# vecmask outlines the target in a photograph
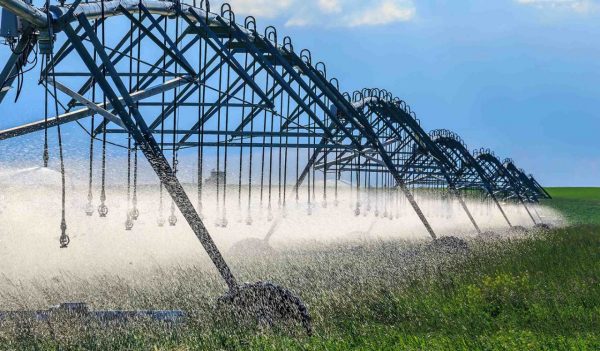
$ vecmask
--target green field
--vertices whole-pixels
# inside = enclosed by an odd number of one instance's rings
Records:
[[[548,188],[546,189],[554,199],[544,202],[560,211],[567,218],[571,224],[591,224],[600,225],[600,188],[555,188]]]
[[[470,241],[471,252],[465,256],[434,255],[421,247],[406,242],[374,242],[348,248],[332,246],[312,248],[302,252],[286,252],[277,257],[246,265],[234,262],[234,268],[246,281],[265,275],[299,293],[308,305],[314,320],[315,335],[309,338],[298,329],[260,329],[251,324],[240,326],[224,311],[214,309],[214,299],[223,289],[219,278],[199,270],[184,269],[159,272],[167,282],[150,281],[144,286],[130,286],[120,281],[72,282],[81,290],[85,284],[91,301],[103,301],[108,305],[127,308],[166,308],[183,307],[192,314],[183,326],[166,328],[162,325],[151,323],[108,327],[67,319],[38,324],[25,321],[0,324],[0,349],[61,350],[73,349],[198,350],[214,349],[231,350],[527,350],[600,350],[600,188],[550,188],[550,194],[555,198],[545,203],[560,210],[571,223],[567,228],[529,234],[525,237],[497,242]],[[69,299],[63,285],[46,282],[43,288],[49,296]],[[408,258],[402,254],[408,250],[417,254]]]

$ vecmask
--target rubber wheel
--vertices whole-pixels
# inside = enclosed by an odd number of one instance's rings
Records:
[[[550,230],[551,228],[551,226],[547,224],[543,223],[539,223],[535,225],[534,224],[534,229],[540,230],[543,231]]]
[[[501,235],[498,233],[494,231],[487,231],[480,233],[477,237],[480,239],[487,241],[501,240]]]
[[[309,336],[312,335],[312,327],[311,318],[306,307],[302,301],[290,291],[284,288],[269,282],[259,282],[250,284],[244,284],[220,297],[218,301],[219,305],[227,305],[233,308],[236,318],[243,320],[252,319],[261,326],[272,327],[276,325],[280,325],[301,324]]]
[[[508,230],[510,231],[509,232],[517,234],[523,234],[527,233],[527,229],[525,227],[517,225],[518,226],[514,226]]]
[[[253,257],[276,254],[276,250],[272,247],[265,240],[256,238],[248,238],[237,242],[231,246],[228,252],[231,256],[240,257]]]
[[[469,252],[469,247],[466,241],[457,237],[453,236],[444,236],[434,240],[433,242],[429,244],[429,248],[434,251],[443,253],[448,254],[465,254]]]

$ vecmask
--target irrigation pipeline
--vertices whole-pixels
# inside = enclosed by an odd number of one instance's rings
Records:
[[[137,207],[138,153],[144,156],[160,180],[157,225],[177,224],[176,207],[197,236],[230,289],[224,300],[235,301],[249,291],[276,295],[295,309],[297,318],[310,330],[308,314],[300,300],[283,288],[265,282],[239,285],[205,226],[207,198],[214,198],[216,227],[228,227],[232,198],[237,199],[238,221],[251,226],[257,219],[272,222],[264,241],[271,239],[292,201],[310,216],[319,206],[324,211],[340,206],[342,196],[349,196],[351,215],[398,219],[405,205],[414,211],[433,240],[438,238],[430,220],[441,213],[424,213],[421,204],[434,198],[449,217],[455,200],[477,233],[482,231],[469,204],[476,200],[495,205],[510,228],[512,224],[502,204],[508,202],[522,204],[534,223],[538,224],[527,206],[549,196],[534,178],[516,167],[511,159],[502,163],[490,152],[480,150],[472,154],[457,134],[444,130],[425,132],[411,107],[384,89],[366,89],[349,93],[340,91],[339,80],[328,76],[325,64],[313,61],[313,54],[305,49],[296,53],[290,37],[280,39],[274,26],[259,34],[255,18],[247,17],[241,26],[229,4],[224,4],[218,13],[211,12],[208,0],[190,5],[179,2],[130,0],[83,2],[79,0],[70,5],[49,5],[40,9],[19,0],[0,0],[3,11],[24,23],[20,33],[5,35],[12,52],[0,74],[0,104],[18,77],[18,91],[25,82],[25,74],[38,59],[29,60],[29,56],[45,55],[39,81],[46,87],[46,101],[54,99],[56,116],[49,116],[48,105],[42,119],[0,131],[0,141],[44,130],[44,165],[49,160],[48,129],[57,126],[63,185],[63,213],[61,245],[67,240],[64,207],[64,163],[60,125],[90,117],[88,187],[86,214],[93,217],[95,142],[101,133],[99,217],[108,218],[106,174],[114,164],[106,150],[116,144],[127,149],[127,203],[125,229],[131,230],[140,213]],[[180,150],[197,147],[195,162],[195,206],[180,182]],[[169,216],[164,218],[165,191],[172,197]]]

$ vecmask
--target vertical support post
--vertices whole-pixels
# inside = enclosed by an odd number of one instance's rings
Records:
[[[453,183],[449,183],[453,192],[455,193],[455,195],[458,199],[461,206],[467,215],[469,219],[475,228],[478,234],[481,234],[481,231],[478,225],[474,219],[469,209],[468,209],[464,200],[458,191],[455,187]]]
[[[511,229],[512,227],[512,225],[507,216],[496,197],[493,193],[493,191],[489,191],[488,193],[497,207],[508,224]]]
[[[531,213],[525,202],[521,196],[519,195],[521,194],[517,194],[517,196],[519,200],[522,204],[526,211],[529,216],[534,224],[535,225],[537,225],[537,223],[535,219]],[[516,193],[516,190],[515,191]]]

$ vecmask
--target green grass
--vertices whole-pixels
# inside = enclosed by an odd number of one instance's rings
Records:
[[[546,189],[553,198],[552,200],[544,200],[545,204],[555,208],[561,212],[571,224],[591,224],[600,225],[600,188],[580,187],[578,188],[560,187]]]
[[[351,250],[333,245],[308,249],[301,252],[287,252],[278,257],[248,265],[235,264],[234,269],[247,281],[265,275],[299,293],[308,304],[315,323],[315,336],[307,337],[298,330],[261,330],[253,326],[240,326],[227,314],[213,308],[213,298],[223,289],[219,278],[200,269],[174,269],[162,272],[140,285],[108,279],[88,282],[74,281],[57,284],[46,282],[36,287],[52,298],[69,299],[72,290],[108,305],[129,308],[151,307],[160,308],[183,307],[192,313],[187,323],[173,329],[148,322],[110,328],[80,321],[58,320],[43,325],[25,322],[0,324],[0,349],[53,350],[57,349],[206,350],[529,350],[600,350],[600,222],[600,189],[550,188],[554,200],[546,202],[561,211],[573,223],[568,227],[494,243],[472,240],[468,257],[434,257],[404,242],[378,242],[355,247]],[[408,250],[417,250],[417,255],[409,258],[400,254]]]

